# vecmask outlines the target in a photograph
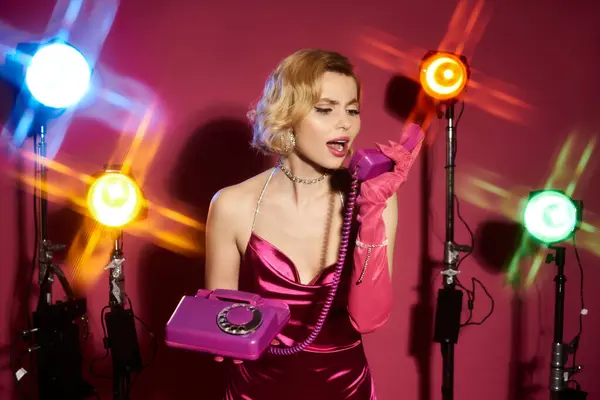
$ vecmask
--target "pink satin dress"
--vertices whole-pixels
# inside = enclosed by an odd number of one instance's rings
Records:
[[[279,356],[266,353],[258,360],[231,366],[225,399],[230,400],[376,400],[373,382],[364,351],[360,335],[351,324],[347,308],[348,287],[352,265],[352,258],[348,256],[343,276],[332,307],[322,329],[315,342],[304,351],[290,356]],[[294,263],[281,251],[253,231],[240,267],[239,289],[258,294],[263,297],[284,300],[291,309],[291,320],[276,339],[287,346],[302,342],[309,334],[317,319],[332,283],[335,265],[329,266],[309,284],[302,284]],[[352,255],[352,248],[348,248],[348,254]]]

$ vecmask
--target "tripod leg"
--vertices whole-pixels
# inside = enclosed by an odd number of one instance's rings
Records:
[[[119,366],[120,370],[115,369],[113,376],[114,381],[113,384],[113,400],[128,400],[130,399],[129,395],[131,382],[131,373],[123,366]]]
[[[454,386],[454,343],[441,343],[441,350],[443,362],[442,391],[442,400],[453,400]]]

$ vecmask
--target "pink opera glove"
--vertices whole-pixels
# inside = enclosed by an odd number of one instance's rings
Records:
[[[379,150],[396,163],[393,171],[382,174],[377,177],[362,183],[356,203],[359,208],[358,220],[360,225],[353,259],[354,265],[349,295],[349,303],[348,308],[352,324],[362,334],[372,332],[386,323],[391,313],[392,303],[392,289],[390,277],[387,247],[388,245],[385,225],[382,216],[388,201],[405,181],[409,172],[421,149],[424,133],[418,125],[412,123],[407,125],[398,143],[390,141],[388,146],[376,144]],[[416,141],[413,151],[408,151],[402,144]]]

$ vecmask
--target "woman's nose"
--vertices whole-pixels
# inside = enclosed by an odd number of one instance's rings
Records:
[[[346,116],[341,116],[337,124],[337,127],[340,129],[345,130],[349,130],[351,126],[351,122],[349,116],[345,115]]]

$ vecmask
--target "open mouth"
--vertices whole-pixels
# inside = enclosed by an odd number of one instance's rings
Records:
[[[327,144],[328,148],[333,151],[341,153],[345,153],[348,147],[349,139],[334,139],[336,140],[328,141]]]

